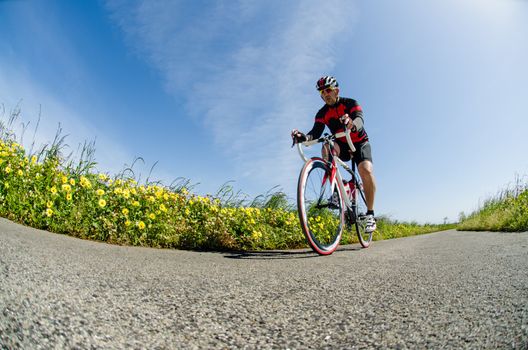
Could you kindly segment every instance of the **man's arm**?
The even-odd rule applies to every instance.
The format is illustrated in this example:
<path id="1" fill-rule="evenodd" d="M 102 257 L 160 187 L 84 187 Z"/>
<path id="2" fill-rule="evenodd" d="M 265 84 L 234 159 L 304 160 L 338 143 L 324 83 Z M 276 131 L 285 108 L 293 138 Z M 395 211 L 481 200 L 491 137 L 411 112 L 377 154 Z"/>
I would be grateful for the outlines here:
<path id="1" fill-rule="evenodd" d="M 349 116 L 352 120 L 353 124 L 353 130 L 355 126 L 355 131 L 360 131 L 363 127 L 364 123 L 363 114 L 363 112 L 361 107 L 355 100 L 349 111 Z"/>
<path id="2" fill-rule="evenodd" d="M 308 140 L 311 140 L 319 138 L 323 133 L 325 128 L 325 124 L 321 122 L 316 121 L 314 124 L 313 128 L 306 135 Z"/>

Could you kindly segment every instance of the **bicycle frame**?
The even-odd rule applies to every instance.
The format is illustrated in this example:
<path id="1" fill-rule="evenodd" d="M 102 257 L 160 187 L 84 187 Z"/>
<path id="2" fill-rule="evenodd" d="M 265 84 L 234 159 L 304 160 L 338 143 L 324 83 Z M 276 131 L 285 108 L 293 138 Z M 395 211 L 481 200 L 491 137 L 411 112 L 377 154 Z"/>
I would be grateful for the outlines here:
<path id="1" fill-rule="evenodd" d="M 332 193 L 336 185 L 338 186 L 340 191 L 343 195 L 342 197 L 347 208 L 351 208 L 353 204 L 348 195 L 346 195 L 346 191 L 341 173 L 336 163 L 345 169 L 355 177 L 354 171 L 344 162 L 336 156 L 332 156 L 332 170 L 330 178 Z M 330 154 L 334 148 L 334 139 L 345 136 L 348 144 L 353 153 L 355 149 L 350 136 L 350 130 L 346 130 L 348 131 L 337 133 L 334 135 L 327 135 L 319 139 L 297 143 L 298 152 L 305 163 L 311 161 L 311 159 L 305 156 L 302 146 L 309 147 L 318 143 L 328 143 L 330 147 Z"/>

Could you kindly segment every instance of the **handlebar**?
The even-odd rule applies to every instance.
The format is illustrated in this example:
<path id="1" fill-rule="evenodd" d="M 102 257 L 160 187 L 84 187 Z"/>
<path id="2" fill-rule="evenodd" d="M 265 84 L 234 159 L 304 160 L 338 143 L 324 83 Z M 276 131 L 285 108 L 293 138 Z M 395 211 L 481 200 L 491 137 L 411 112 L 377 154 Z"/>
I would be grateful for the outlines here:
<path id="1" fill-rule="evenodd" d="M 297 148 L 300 155 L 304 162 L 308 162 L 309 160 L 305 155 L 302 146 L 309 147 L 315 144 L 320 143 L 331 143 L 336 139 L 345 136 L 348 144 L 352 152 L 356 150 L 353 144 L 350 134 L 351 134 L 351 130 L 346 129 L 345 131 L 331 135 L 326 135 L 320 138 L 314 140 L 306 141 L 301 143 L 297 143 Z"/>

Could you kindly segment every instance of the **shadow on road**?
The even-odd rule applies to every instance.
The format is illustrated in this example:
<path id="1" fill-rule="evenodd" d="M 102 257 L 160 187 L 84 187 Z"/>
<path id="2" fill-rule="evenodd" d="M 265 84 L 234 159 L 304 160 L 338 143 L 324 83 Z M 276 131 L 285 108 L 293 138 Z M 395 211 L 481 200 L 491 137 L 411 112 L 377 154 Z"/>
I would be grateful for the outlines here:
<path id="1" fill-rule="evenodd" d="M 230 259 L 255 259 L 259 260 L 282 259 L 300 259 L 311 258 L 324 257 L 317 254 L 311 250 L 303 249 L 305 250 L 287 250 L 279 251 L 281 250 L 263 251 L 251 251 L 239 252 L 225 253 L 224 257 Z M 356 246 L 351 246 L 347 245 L 338 248 L 334 254 L 341 252 L 352 251 L 358 251 L 363 248 Z"/>
<path id="2" fill-rule="evenodd" d="M 230 259 L 255 259 L 259 260 L 282 259 L 293 259 L 314 258 L 318 256 L 311 251 L 252 251 L 248 252 L 241 252 L 225 254 L 224 257 Z"/>

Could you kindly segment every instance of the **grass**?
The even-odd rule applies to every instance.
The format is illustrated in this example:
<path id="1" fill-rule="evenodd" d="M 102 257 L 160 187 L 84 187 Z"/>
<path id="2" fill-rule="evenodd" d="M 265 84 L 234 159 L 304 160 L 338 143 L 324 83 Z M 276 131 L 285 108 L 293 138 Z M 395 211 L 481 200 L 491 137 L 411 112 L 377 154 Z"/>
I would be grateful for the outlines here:
<path id="1" fill-rule="evenodd" d="M 201 196 L 192 193 L 193 187 L 189 180 L 179 178 L 169 186 L 148 179 L 140 184 L 131 167 L 114 176 L 95 172 L 94 143 L 83 143 L 77 161 L 71 154 L 65 155 L 65 137 L 61 136 L 60 127 L 53 142 L 34 151 L 34 143 L 28 152 L 10 129 L 20 114 L 18 110 L 11 113 L 6 123 L 0 120 L 0 216 L 33 227 L 86 239 L 103 241 L 116 244 L 184 249 L 233 250 L 289 249 L 308 247 L 301 231 L 296 209 L 288 200 L 285 194 L 275 188 L 266 193 L 251 200 L 227 183 L 214 195 Z M 373 239 L 395 238 L 441 230 L 454 227 L 447 225 L 419 225 L 415 223 L 404 223 L 382 218 L 378 222 L 378 231 Z M 347 231 L 343 236 L 342 244 L 358 242 L 354 233 Z"/>
<path id="2" fill-rule="evenodd" d="M 493 196 L 484 201 L 480 208 L 468 216 L 461 214 L 460 222 L 458 226 L 458 230 L 491 231 L 498 231 L 517 232 L 528 231 L 528 181 L 525 179 L 517 178 L 514 183 L 508 186 Z"/>
<path id="3" fill-rule="evenodd" d="M 436 224 L 425 224 L 421 225 L 415 222 L 401 222 L 384 217 L 377 218 L 377 230 L 374 235 L 374 239 L 385 239 L 400 238 L 410 236 L 423 234 L 452 229 L 454 229 L 458 226 L 454 223 Z"/>

